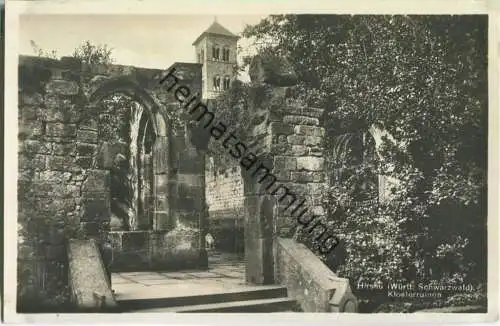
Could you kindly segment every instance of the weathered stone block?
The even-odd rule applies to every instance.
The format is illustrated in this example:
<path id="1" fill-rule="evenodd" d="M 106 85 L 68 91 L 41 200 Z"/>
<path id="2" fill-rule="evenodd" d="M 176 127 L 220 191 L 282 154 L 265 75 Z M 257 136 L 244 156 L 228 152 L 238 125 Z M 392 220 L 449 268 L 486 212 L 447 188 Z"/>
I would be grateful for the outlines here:
<path id="1" fill-rule="evenodd" d="M 323 137 L 325 134 L 325 129 L 322 127 L 311 126 L 305 125 L 298 125 L 294 127 L 294 132 L 298 135 L 312 136 Z"/>
<path id="2" fill-rule="evenodd" d="M 43 155 L 40 155 L 28 156 L 21 154 L 23 155 L 19 155 L 19 165 L 20 169 L 24 169 L 28 170 L 31 169 L 38 170 L 42 170 L 46 169 L 46 164 L 47 156 Z"/>
<path id="3" fill-rule="evenodd" d="M 46 92 L 50 94 L 69 95 L 74 95 L 78 94 L 79 90 L 79 86 L 78 85 L 75 81 L 59 80 L 51 80 L 46 84 L 45 88 Z"/>
<path id="4" fill-rule="evenodd" d="M 66 100 L 59 100 L 64 104 L 57 103 L 47 107 L 48 108 L 40 109 L 38 111 L 38 116 L 43 120 L 47 122 L 57 122 L 74 123 L 79 121 L 81 116 L 81 112 L 76 105 L 72 104 L 70 100 L 66 99 Z M 63 102 L 66 101 L 67 103 Z"/>
<path id="5" fill-rule="evenodd" d="M 274 188 L 278 191 L 275 192 L 275 196 L 278 198 L 284 195 L 285 193 L 284 186 L 287 190 L 288 188 L 288 193 L 290 193 L 296 196 L 297 198 L 307 193 L 308 189 L 306 185 L 298 183 L 290 182 L 286 183 L 283 183 L 282 187 L 278 188 Z"/>
<path id="6" fill-rule="evenodd" d="M 70 172 L 54 171 L 41 171 L 43 172 L 39 172 L 37 177 L 37 181 L 47 182 L 60 183 L 67 183 L 72 178 L 72 174 Z"/>
<path id="7" fill-rule="evenodd" d="M 149 233 L 142 231 L 133 232 L 135 231 L 130 231 L 128 232 L 124 232 L 122 236 L 122 249 L 126 251 L 141 250 L 148 250 L 149 246 Z"/>
<path id="8" fill-rule="evenodd" d="M 177 188 L 178 193 L 178 198 L 193 196 L 195 196 L 202 197 L 204 193 L 205 189 L 203 187 L 193 186 L 189 184 L 183 183 L 177 183 L 178 189 Z"/>
<path id="9" fill-rule="evenodd" d="M 295 157 L 285 156 L 279 156 L 274 158 L 274 170 L 277 171 L 289 171 L 296 170 L 297 168 L 297 160 Z"/>
<path id="10" fill-rule="evenodd" d="M 289 135 L 287 138 L 288 143 L 292 145 L 304 145 L 306 137 L 305 136 L 293 135 Z"/>
<path id="11" fill-rule="evenodd" d="M 83 129 L 79 129 L 77 132 L 77 141 L 89 143 L 97 143 L 98 138 L 98 134 L 97 130 L 91 130 Z"/>
<path id="12" fill-rule="evenodd" d="M 282 182 L 291 180 L 291 175 L 289 170 L 274 170 L 273 173 L 274 175 L 277 179 L 278 180 Z M 268 183 L 265 183 L 266 187 L 267 187 Z M 271 189 L 270 189 L 271 191 L 273 190 Z"/>
<path id="13" fill-rule="evenodd" d="M 79 190 L 77 186 L 61 184 L 62 183 L 48 182 L 40 181 L 38 182 L 34 182 L 31 186 L 31 190 L 35 193 L 42 194 L 47 197 L 51 196 L 64 198 L 67 197 L 75 197 L 75 196 Z"/>
<path id="14" fill-rule="evenodd" d="M 22 134 L 26 136 L 26 138 L 32 138 L 40 136 L 44 134 L 45 130 L 45 126 L 43 122 L 41 121 L 24 121 L 19 123 L 19 132 L 20 136 Z"/>
<path id="15" fill-rule="evenodd" d="M 305 136 L 304 143 L 305 145 L 310 146 L 316 146 L 321 145 L 323 141 L 323 137 L 309 136 Z"/>
<path id="16" fill-rule="evenodd" d="M 38 109 L 37 107 L 29 106 L 20 106 L 19 109 L 22 119 L 27 120 L 33 120 L 37 119 L 38 113 Z"/>
<path id="17" fill-rule="evenodd" d="M 93 155 L 95 151 L 97 146 L 95 144 L 81 143 L 77 143 L 76 145 L 77 155 L 82 156 L 91 156 Z"/>
<path id="18" fill-rule="evenodd" d="M 325 216 L 326 213 L 324 207 L 322 206 L 312 206 L 314 207 L 310 207 L 311 213 L 317 216 Z"/>
<path id="19" fill-rule="evenodd" d="M 75 162 L 75 166 L 84 169 L 88 169 L 92 167 L 93 159 L 92 157 L 76 157 Z"/>
<path id="20" fill-rule="evenodd" d="M 309 150 L 309 149 L 307 146 L 303 145 L 292 145 L 291 148 L 290 154 L 298 156 L 300 156 L 308 154 Z"/>
<path id="21" fill-rule="evenodd" d="M 92 196 L 92 197 L 84 199 L 83 204 L 83 215 L 81 219 L 82 222 L 96 222 L 100 221 L 109 217 L 110 211 L 110 207 L 109 198 L 105 197 L 106 196 L 100 197 Z"/>
<path id="22" fill-rule="evenodd" d="M 286 109 L 287 113 L 291 114 L 298 115 L 315 118 L 320 118 L 323 114 L 324 110 L 319 108 L 306 107 L 302 106 L 298 103 L 292 103 L 292 104 L 286 107 Z"/>
<path id="23" fill-rule="evenodd" d="M 291 179 L 296 182 L 323 182 L 326 175 L 322 172 L 320 172 L 298 171 L 300 172 L 292 172 L 291 175 Z"/>
<path id="24" fill-rule="evenodd" d="M 294 131 L 293 126 L 289 125 L 290 124 L 285 124 L 278 122 L 273 122 L 270 124 L 271 132 L 276 135 L 281 134 L 288 135 L 293 133 Z"/>
<path id="25" fill-rule="evenodd" d="M 309 147 L 309 154 L 310 156 L 323 157 L 324 153 L 324 151 L 322 147 L 313 146 L 315 147 Z"/>
<path id="26" fill-rule="evenodd" d="M 324 192 L 325 184 L 323 183 L 308 183 L 307 185 L 308 193 L 312 196 L 316 195 L 320 195 Z"/>
<path id="27" fill-rule="evenodd" d="M 56 212 L 63 213 L 67 213 L 72 211 L 75 209 L 76 205 L 74 198 L 66 197 L 67 198 L 61 197 L 37 197 L 36 203 L 36 207 L 39 212 L 45 211 L 43 212 L 56 213 Z"/>
<path id="28" fill-rule="evenodd" d="M 178 183 L 185 183 L 189 185 L 199 187 L 203 187 L 204 182 L 203 177 L 205 176 L 198 174 L 190 174 L 180 173 L 177 175 Z M 164 175 L 157 175 L 156 178 L 158 178 Z M 166 183 L 165 180 L 161 183 Z"/>
<path id="29" fill-rule="evenodd" d="M 52 137 L 72 137 L 76 136 L 76 125 L 74 124 L 52 123 L 47 123 L 46 126 L 46 135 Z"/>
<path id="30" fill-rule="evenodd" d="M 317 157 L 311 156 L 304 156 L 306 157 L 301 157 L 297 158 L 297 170 L 318 171 L 322 171 L 324 168 L 324 158 Z"/>
<path id="31" fill-rule="evenodd" d="M 47 159 L 47 169 L 51 170 L 60 171 L 64 171 L 71 170 L 74 166 L 74 158 L 70 156 L 48 156 Z"/>
<path id="32" fill-rule="evenodd" d="M 30 153 L 45 154 L 49 154 L 52 152 L 52 148 L 51 143 L 35 140 L 26 140 L 19 144 L 22 144 L 21 151 L 22 152 Z"/>
<path id="33" fill-rule="evenodd" d="M 70 156 L 75 156 L 76 154 L 76 144 L 72 143 L 52 143 L 53 154 L 55 155 Z"/>
<path id="34" fill-rule="evenodd" d="M 43 97 L 42 95 L 38 93 L 34 93 L 20 92 L 19 99 L 19 105 L 25 105 L 38 106 L 42 104 L 43 102 Z"/>
<path id="35" fill-rule="evenodd" d="M 319 121 L 317 118 L 313 118 L 304 116 L 286 115 L 288 116 L 284 116 L 283 121 L 285 123 L 294 125 L 298 124 L 303 125 L 311 125 L 315 126 L 319 125 Z"/>
<path id="36" fill-rule="evenodd" d="M 109 189 L 109 171 L 103 170 L 88 170 L 88 176 L 84 183 L 84 192 L 107 192 Z"/>

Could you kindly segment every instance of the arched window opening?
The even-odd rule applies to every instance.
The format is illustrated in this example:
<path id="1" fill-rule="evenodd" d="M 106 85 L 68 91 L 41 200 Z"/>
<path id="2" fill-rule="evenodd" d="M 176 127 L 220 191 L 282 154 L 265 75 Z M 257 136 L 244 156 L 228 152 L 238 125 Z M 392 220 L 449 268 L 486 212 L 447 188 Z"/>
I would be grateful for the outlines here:
<path id="1" fill-rule="evenodd" d="M 220 76 L 214 76 L 213 79 L 213 90 L 216 91 L 220 91 L 221 89 L 221 80 Z"/>
<path id="2" fill-rule="evenodd" d="M 212 49 L 212 59 L 215 60 L 219 60 L 220 58 L 220 48 L 216 46 L 213 46 Z"/>
<path id="3" fill-rule="evenodd" d="M 223 61 L 228 62 L 229 60 L 229 49 L 225 48 L 223 50 Z"/>
<path id="4" fill-rule="evenodd" d="M 151 228 L 153 183 L 153 146 L 156 136 L 154 125 L 149 112 L 140 104 L 130 97 L 119 94 L 113 94 L 102 99 L 101 103 L 103 107 L 102 112 L 98 118 L 99 130 L 106 145 L 104 149 L 109 155 L 110 169 L 111 226 L 113 230 L 121 230 L 125 231 Z"/>
<path id="5" fill-rule="evenodd" d="M 335 136 L 331 153 L 331 158 L 333 170 L 330 180 L 331 185 L 339 185 L 347 187 L 351 197 L 354 201 L 359 202 L 378 199 L 378 176 L 375 170 L 376 156 L 375 140 L 369 132 L 355 132 Z"/>
<path id="6" fill-rule="evenodd" d="M 230 85 L 230 78 L 231 77 L 227 76 L 225 78 L 224 76 L 223 85 L 223 89 L 225 90 L 229 89 Z"/>

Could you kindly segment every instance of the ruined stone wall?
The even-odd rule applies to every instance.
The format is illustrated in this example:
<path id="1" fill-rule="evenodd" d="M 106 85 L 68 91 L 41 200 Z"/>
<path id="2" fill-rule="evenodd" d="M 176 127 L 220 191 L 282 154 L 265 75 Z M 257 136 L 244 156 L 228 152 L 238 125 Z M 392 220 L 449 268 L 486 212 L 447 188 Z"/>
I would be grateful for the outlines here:
<path id="1" fill-rule="evenodd" d="M 73 58 L 57 60 L 31 57 L 19 57 L 19 106 L 18 195 L 19 253 L 18 258 L 19 302 L 32 307 L 39 306 L 28 301 L 49 303 L 47 298 L 64 301 L 63 289 L 67 284 L 67 240 L 71 238 L 94 237 L 103 245 L 111 238 L 113 261 L 106 262 L 127 269 L 130 263 L 138 261 L 132 268 L 149 269 L 155 266 L 174 268 L 207 266 L 203 242 L 206 225 L 204 159 L 186 123 L 171 124 L 172 109 L 181 110 L 174 95 L 158 85 L 163 71 L 122 66 L 88 66 Z M 153 206 L 154 222 L 151 229 L 138 232 L 119 231 L 110 233 L 110 173 L 116 158 L 122 151 L 123 144 L 103 137 L 102 130 L 109 126 L 100 116 L 102 99 L 115 92 L 131 96 L 145 108 L 155 124 L 156 139 L 153 150 L 154 198 Z M 178 64 L 176 75 L 192 86 L 192 90 L 201 92 L 201 65 Z"/>
<path id="2" fill-rule="evenodd" d="M 242 252 L 243 248 L 244 204 L 243 181 L 239 167 L 235 167 L 225 170 L 219 170 L 215 165 L 207 164 L 205 176 L 206 184 L 206 194 L 207 204 L 209 208 L 209 224 L 208 231 L 214 236 L 216 249 L 232 252 L 237 251 Z"/>
<path id="3" fill-rule="evenodd" d="M 243 207 L 243 181 L 239 167 L 233 168 L 222 171 L 215 168 L 206 170 L 206 175 L 207 203 L 209 207 L 210 217 L 214 219 L 234 218 L 241 217 L 241 211 Z"/>
<path id="4" fill-rule="evenodd" d="M 294 73 L 286 65 L 285 61 L 280 60 L 264 61 L 257 58 L 251 66 L 250 76 L 253 82 L 249 96 L 250 110 L 254 114 L 252 130 L 253 141 L 259 144 L 260 150 L 255 153 L 258 158 L 257 163 L 244 171 L 245 187 L 245 256 L 247 261 L 246 278 L 249 283 L 266 284 L 275 282 L 275 245 L 278 237 L 293 238 L 297 230 L 303 227 L 293 213 L 295 208 L 300 212 L 307 207 L 309 221 L 305 235 L 316 239 L 321 228 L 316 229 L 315 225 L 327 216 L 321 201 L 321 196 L 326 185 L 324 155 L 324 130 L 321 119 L 323 110 L 307 104 L 300 100 L 300 89 L 296 87 Z M 314 215 L 314 222 L 310 224 L 312 215 Z M 269 175 L 271 171 L 276 180 Z"/>
<path id="5" fill-rule="evenodd" d="M 97 160 L 98 126 L 82 116 L 86 106 L 85 96 L 79 82 L 79 76 L 74 76 L 72 62 L 59 62 L 47 60 L 21 60 L 19 72 L 19 159 L 18 188 L 20 236 L 18 262 L 20 290 L 19 297 L 36 300 L 37 296 L 43 298 L 46 291 L 49 297 L 54 297 L 56 292 L 64 288 L 66 277 L 66 241 L 68 237 L 76 237 L 83 232 L 99 237 L 99 229 L 105 229 L 109 218 L 109 172 L 95 164 Z"/>

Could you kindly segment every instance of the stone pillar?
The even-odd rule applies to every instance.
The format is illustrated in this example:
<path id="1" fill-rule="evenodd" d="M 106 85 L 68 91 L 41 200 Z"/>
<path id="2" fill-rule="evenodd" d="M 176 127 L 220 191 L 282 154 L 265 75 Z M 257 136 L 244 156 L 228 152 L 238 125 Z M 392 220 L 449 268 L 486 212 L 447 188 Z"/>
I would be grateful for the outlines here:
<path id="1" fill-rule="evenodd" d="M 245 172 L 245 257 L 247 261 L 246 278 L 247 282 L 259 284 L 274 283 L 274 247 L 277 237 L 290 238 L 295 235 L 298 227 L 305 227 L 298 222 L 297 214 L 307 208 L 309 216 L 315 214 L 314 222 L 323 219 L 326 214 L 320 200 L 325 185 L 325 165 L 323 156 L 325 131 L 319 122 L 323 114 L 323 109 L 310 107 L 296 99 L 296 76 L 287 61 L 280 58 L 267 58 L 257 57 L 252 64 L 250 74 L 253 84 L 250 97 L 250 112 L 254 112 L 252 140 L 260 146 L 258 163 Z M 313 239 L 319 236 L 322 230 L 315 222 L 305 225 L 307 236 Z"/>
<path id="2" fill-rule="evenodd" d="M 276 200 L 274 196 L 266 192 L 265 187 L 259 184 L 258 179 L 249 171 L 243 172 L 244 180 L 244 218 L 245 256 L 246 266 L 245 277 L 247 283 L 256 284 L 274 284 L 273 236 L 274 230 Z M 272 162 L 272 157 L 267 156 L 267 160 L 261 157 L 260 160 L 264 161 L 267 166 Z"/>
<path id="3" fill-rule="evenodd" d="M 168 140 L 167 136 L 158 136 L 155 142 L 153 152 L 153 161 L 154 181 L 153 179 L 154 190 L 153 194 L 154 198 L 153 225 L 153 230 L 166 230 L 170 228 L 169 213 L 168 188 L 169 180 L 168 172 L 169 156 Z"/>
<path id="4" fill-rule="evenodd" d="M 293 206 L 285 210 L 286 206 L 278 210 L 277 231 L 279 237 L 289 237 L 293 235 L 293 230 L 300 225 L 296 217 L 301 210 L 307 207 L 309 213 L 313 214 L 320 219 L 324 218 L 326 214 L 321 202 L 321 196 L 326 185 L 325 174 L 325 164 L 323 155 L 325 130 L 320 125 L 319 119 L 324 110 L 305 106 L 300 103 L 287 103 L 282 122 L 272 123 L 269 129 L 276 146 L 281 146 L 283 150 L 278 150 L 275 156 L 275 172 L 281 181 L 285 183 L 287 188 L 296 195 L 297 199 Z M 303 201 L 301 209 L 292 214 L 293 210 Z"/>

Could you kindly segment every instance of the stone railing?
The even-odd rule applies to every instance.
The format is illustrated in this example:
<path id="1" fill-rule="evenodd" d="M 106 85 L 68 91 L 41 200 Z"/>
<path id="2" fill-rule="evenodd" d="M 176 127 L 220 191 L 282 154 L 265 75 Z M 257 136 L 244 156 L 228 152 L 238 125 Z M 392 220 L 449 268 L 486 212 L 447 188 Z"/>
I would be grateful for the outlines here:
<path id="1" fill-rule="evenodd" d="M 304 312 L 357 312 L 358 302 L 351 290 L 348 279 L 338 277 L 316 256 L 304 245 L 297 242 L 291 239 L 278 238 L 276 246 L 276 270 L 277 282 L 287 287 L 289 295 L 298 302 Z"/>

